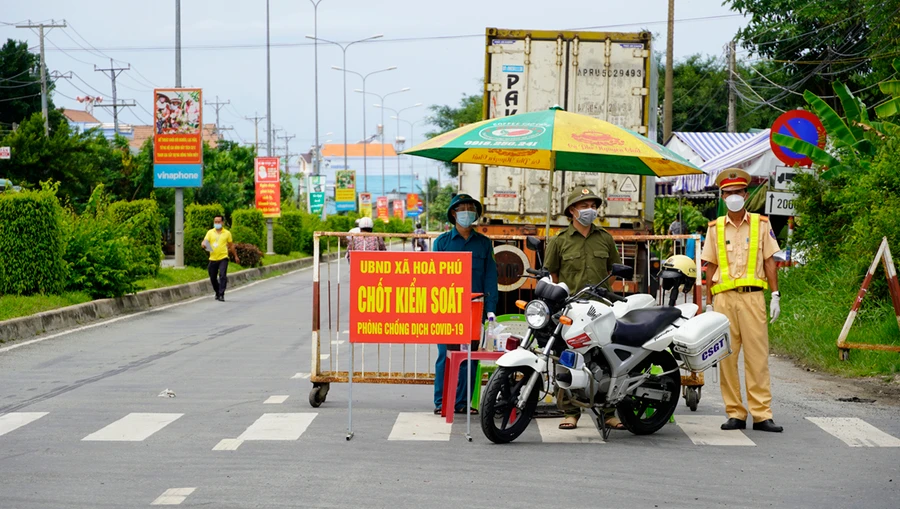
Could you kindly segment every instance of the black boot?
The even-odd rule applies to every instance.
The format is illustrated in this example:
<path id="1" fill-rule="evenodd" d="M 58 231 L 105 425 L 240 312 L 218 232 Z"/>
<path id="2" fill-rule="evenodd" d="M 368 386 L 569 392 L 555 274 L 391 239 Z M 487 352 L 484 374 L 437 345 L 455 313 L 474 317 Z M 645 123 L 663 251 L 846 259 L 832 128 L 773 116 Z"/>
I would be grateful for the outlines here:
<path id="1" fill-rule="evenodd" d="M 729 430 L 746 429 L 746 420 L 742 420 L 734 418 L 729 418 L 726 422 L 721 425 L 721 430 Z"/>

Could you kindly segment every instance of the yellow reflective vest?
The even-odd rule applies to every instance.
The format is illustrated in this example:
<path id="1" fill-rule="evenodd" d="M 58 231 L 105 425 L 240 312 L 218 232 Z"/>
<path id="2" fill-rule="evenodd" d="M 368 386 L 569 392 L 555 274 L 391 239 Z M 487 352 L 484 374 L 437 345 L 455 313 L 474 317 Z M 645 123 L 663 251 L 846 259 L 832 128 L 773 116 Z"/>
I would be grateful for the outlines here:
<path id="1" fill-rule="evenodd" d="M 718 283 L 710 289 L 713 295 L 740 287 L 748 286 L 761 287 L 768 290 L 768 285 L 766 280 L 756 278 L 756 269 L 759 252 L 759 234 L 760 214 L 750 214 L 750 230 L 749 249 L 747 266 L 744 278 L 733 279 L 729 270 L 725 234 L 725 217 L 720 217 L 716 224 L 718 256 L 720 274 Z"/>

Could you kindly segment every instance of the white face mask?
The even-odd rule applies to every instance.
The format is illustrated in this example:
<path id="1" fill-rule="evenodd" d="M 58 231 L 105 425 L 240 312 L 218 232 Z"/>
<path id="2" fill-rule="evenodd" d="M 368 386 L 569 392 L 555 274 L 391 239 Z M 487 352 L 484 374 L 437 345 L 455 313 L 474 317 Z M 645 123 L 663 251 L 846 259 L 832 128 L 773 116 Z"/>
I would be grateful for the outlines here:
<path id="1" fill-rule="evenodd" d="M 459 225 L 464 228 L 468 228 L 475 222 L 476 218 L 476 211 L 456 211 L 456 220 Z"/>
<path id="2" fill-rule="evenodd" d="M 724 201 L 729 211 L 734 212 L 738 212 L 744 208 L 745 202 L 745 197 L 738 195 L 731 195 L 726 197 Z"/>
<path id="3" fill-rule="evenodd" d="M 583 225 L 588 227 L 596 218 L 599 212 L 595 209 L 589 208 L 587 209 L 583 209 L 578 211 L 577 221 Z"/>

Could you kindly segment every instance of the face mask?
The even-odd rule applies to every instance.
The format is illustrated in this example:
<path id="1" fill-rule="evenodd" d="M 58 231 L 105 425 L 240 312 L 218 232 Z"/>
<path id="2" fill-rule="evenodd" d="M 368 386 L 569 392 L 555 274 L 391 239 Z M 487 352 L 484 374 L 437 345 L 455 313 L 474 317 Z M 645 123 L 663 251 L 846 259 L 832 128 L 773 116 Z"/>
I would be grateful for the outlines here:
<path id="1" fill-rule="evenodd" d="M 583 209 L 578 211 L 578 216 L 577 218 L 578 222 L 585 226 L 589 226 L 596 218 L 599 212 L 595 209 L 589 208 L 587 209 Z"/>
<path id="2" fill-rule="evenodd" d="M 459 225 L 464 228 L 470 227 L 475 221 L 476 217 L 476 213 L 473 211 L 456 211 L 456 220 Z"/>
<path id="3" fill-rule="evenodd" d="M 731 195 L 726 197 L 724 201 L 729 211 L 734 212 L 738 212 L 744 208 L 745 200 L 743 196 L 737 195 Z"/>
<path id="4" fill-rule="evenodd" d="M 221 230 L 222 228 L 222 224 L 220 223 L 217 223 L 213 225 L 216 230 Z"/>

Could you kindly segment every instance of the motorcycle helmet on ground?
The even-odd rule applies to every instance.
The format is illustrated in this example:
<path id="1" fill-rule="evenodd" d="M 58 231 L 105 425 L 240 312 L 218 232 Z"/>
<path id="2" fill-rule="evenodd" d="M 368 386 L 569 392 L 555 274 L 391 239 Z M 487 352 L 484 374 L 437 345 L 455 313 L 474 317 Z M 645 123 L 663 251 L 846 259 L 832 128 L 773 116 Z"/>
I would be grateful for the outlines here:
<path id="1" fill-rule="evenodd" d="M 683 285 L 682 292 L 689 293 L 693 287 L 697 274 L 697 270 L 696 265 L 690 257 L 683 255 L 675 255 L 668 258 L 664 263 L 659 275 L 662 282 L 663 289 L 667 291 Z"/>

